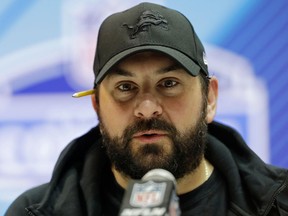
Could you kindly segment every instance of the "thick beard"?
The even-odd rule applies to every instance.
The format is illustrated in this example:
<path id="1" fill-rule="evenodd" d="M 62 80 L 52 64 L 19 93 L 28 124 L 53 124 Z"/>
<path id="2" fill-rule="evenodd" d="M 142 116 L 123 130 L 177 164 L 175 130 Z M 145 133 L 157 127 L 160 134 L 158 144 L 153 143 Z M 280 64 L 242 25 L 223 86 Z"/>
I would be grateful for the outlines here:
<path id="1" fill-rule="evenodd" d="M 206 113 L 204 109 L 195 126 L 188 129 L 182 134 L 171 124 L 161 119 L 156 118 L 145 120 L 140 120 L 125 129 L 121 137 L 111 137 L 100 118 L 99 119 L 103 140 L 103 144 L 106 149 L 107 154 L 111 161 L 111 162 L 119 172 L 132 178 L 133 179 L 140 179 L 150 170 L 156 168 L 162 168 L 172 173 L 176 179 L 181 178 L 197 169 L 203 157 L 206 146 L 207 126 L 205 119 Z M 144 145 L 137 149 L 137 152 L 133 153 L 131 145 L 132 136 L 136 133 L 141 131 L 152 130 L 158 130 L 165 131 L 170 139 L 171 143 L 172 151 L 168 154 L 160 144 L 154 144 Z"/>

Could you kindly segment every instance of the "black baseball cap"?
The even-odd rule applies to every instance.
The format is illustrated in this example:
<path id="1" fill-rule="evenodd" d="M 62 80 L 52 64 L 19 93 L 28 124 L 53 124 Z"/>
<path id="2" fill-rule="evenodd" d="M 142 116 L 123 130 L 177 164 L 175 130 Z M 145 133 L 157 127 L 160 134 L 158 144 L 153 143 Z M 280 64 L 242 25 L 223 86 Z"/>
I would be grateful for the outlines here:
<path id="1" fill-rule="evenodd" d="M 111 68 L 125 58 L 136 53 L 146 51 L 154 51 L 161 52 L 171 57 L 184 67 L 189 74 L 196 76 L 201 72 L 207 76 L 209 75 L 205 52 L 204 48 L 192 25 L 186 17 L 178 11 L 159 5 L 152 3 L 141 3 L 127 10 L 113 14 L 104 20 L 99 29 L 98 38 L 93 68 L 95 76 L 94 86 L 98 85 L 105 77 Z M 92 89 L 88 94 L 93 93 Z"/>

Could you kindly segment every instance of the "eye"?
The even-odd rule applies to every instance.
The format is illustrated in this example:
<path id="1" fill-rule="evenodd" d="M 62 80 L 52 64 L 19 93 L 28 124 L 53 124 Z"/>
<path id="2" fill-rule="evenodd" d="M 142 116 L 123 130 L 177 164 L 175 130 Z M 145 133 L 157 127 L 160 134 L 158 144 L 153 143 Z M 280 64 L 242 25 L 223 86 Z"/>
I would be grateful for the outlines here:
<path id="1" fill-rule="evenodd" d="M 171 97 L 175 97 L 180 95 L 184 90 L 183 80 L 182 82 L 179 78 L 172 78 L 168 77 L 162 80 L 158 83 L 158 89 L 160 93 L 164 96 Z"/>
<path id="2" fill-rule="evenodd" d="M 119 85 L 118 84 L 117 89 L 123 92 L 130 91 L 136 88 L 135 87 L 135 86 L 130 83 L 123 83 Z"/>
<path id="3" fill-rule="evenodd" d="M 126 81 L 122 81 L 124 82 L 119 82 L 115 87 L 115 88 L 113 92 L 113 96 L 115 99 L 116 100 L 120 102 L 125 102 L 131 99 L 137 94 L 138 90 L 138 88 L 136 84 L 132 82 Z"/>
<path id="4" fill-rule="evenodd" d="M 171 88 L 177 85 L 179 83 L 177 81 L 170 79 L 166 79 L 168 80 L 164 80 L 161 84 L 161 86 L 167 88 Z"/>

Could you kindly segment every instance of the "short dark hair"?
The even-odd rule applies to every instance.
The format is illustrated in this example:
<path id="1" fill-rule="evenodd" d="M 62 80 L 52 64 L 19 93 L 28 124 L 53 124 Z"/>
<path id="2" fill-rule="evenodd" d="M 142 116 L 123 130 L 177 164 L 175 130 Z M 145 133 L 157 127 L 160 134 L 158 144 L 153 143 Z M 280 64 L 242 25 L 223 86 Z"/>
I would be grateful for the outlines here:
<path id="1" fill-rule="evenodd" d="M 202 90 L 203 97 L 207 98 L 208 96 L 209 87 L 210 81 L 210 77 L 205 74 L 201 72 L 200 72 L 198 76 L 199 76 Z"/>

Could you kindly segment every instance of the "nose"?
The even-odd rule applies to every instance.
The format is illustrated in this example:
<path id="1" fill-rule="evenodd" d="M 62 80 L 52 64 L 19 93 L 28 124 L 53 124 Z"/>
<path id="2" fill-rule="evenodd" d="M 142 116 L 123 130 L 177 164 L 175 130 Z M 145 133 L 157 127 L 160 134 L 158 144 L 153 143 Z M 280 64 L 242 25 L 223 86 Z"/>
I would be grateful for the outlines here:
<path id="1" fill-rule="evenodd" d="M 154 117 L 158 117 L 162 114 L 162 110 L 163 111 L 161 106 L 155 97 L 150 94 L 145 94 L 137 100 L 137 103 L 134 111 L 134 115 L 139 118 L 144 118 L 148 119 Z"/>

